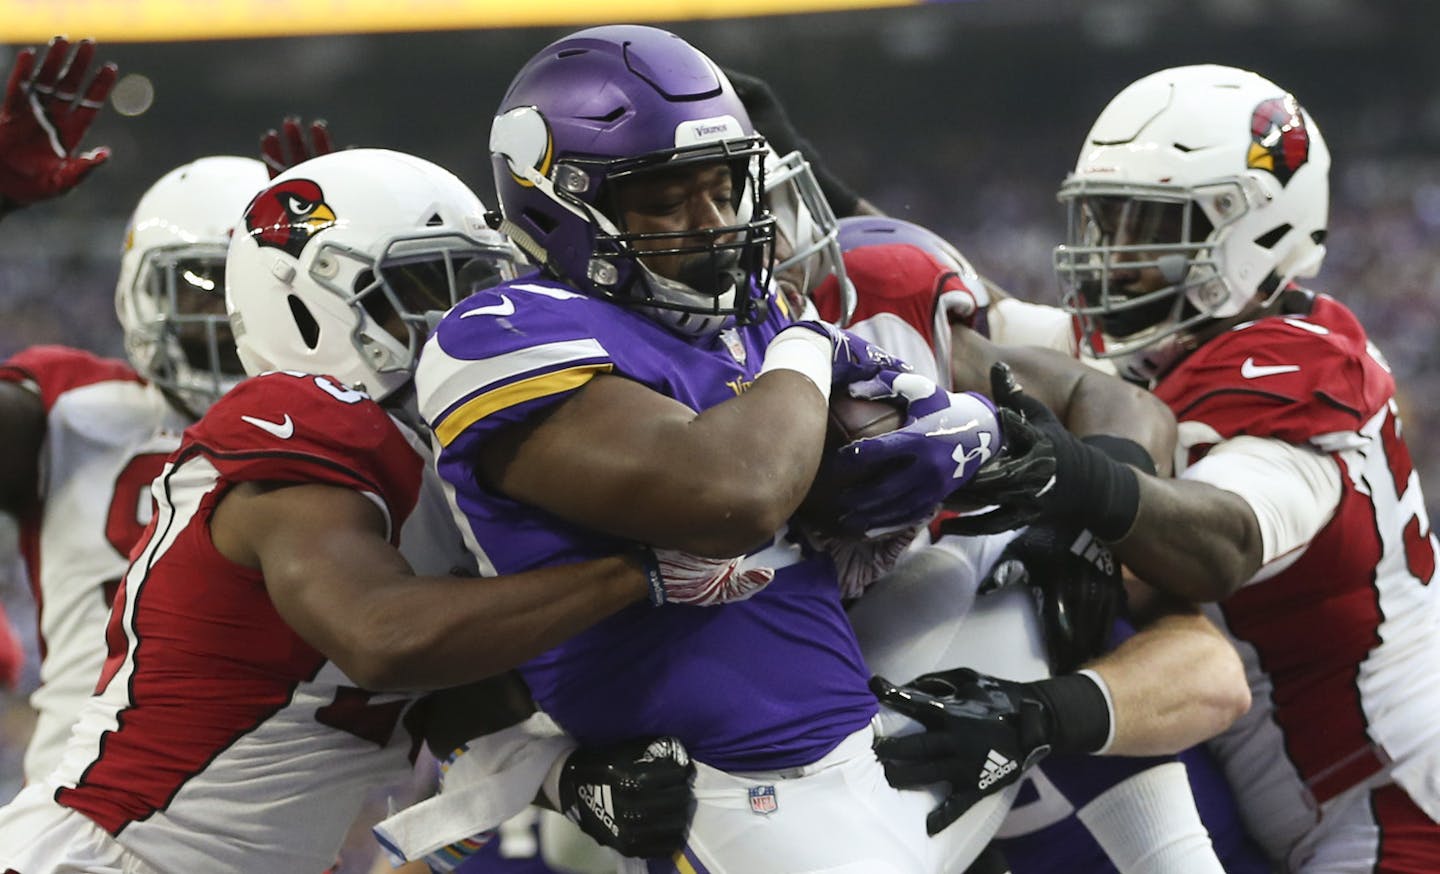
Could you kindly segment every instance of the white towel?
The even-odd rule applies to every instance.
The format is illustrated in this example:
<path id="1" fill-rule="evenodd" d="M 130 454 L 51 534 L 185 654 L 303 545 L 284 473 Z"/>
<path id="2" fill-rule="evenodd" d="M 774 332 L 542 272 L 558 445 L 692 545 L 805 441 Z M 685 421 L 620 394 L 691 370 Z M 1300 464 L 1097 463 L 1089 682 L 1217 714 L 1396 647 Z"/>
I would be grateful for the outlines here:
<path id="1" fill-rule="evenodd" d="M 372 828 L 378 842 L 386 850 L 395 866 L 422 858 L 443 847 L 497 828 L 534 800 L 552 767 L 578 745 L 545 714 L 538 712 L 515 726 L 468 741 L 450 762 L 444 774 L 442 792 L 391 815 Z"/>

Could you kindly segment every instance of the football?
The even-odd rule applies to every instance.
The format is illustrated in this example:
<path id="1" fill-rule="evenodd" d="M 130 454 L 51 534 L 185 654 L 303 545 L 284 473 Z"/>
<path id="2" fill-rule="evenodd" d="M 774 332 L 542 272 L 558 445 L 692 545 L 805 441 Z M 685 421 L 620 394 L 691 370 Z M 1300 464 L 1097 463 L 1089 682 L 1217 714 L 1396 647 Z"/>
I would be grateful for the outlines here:
<path id="1" fill-rule="evenodd" d="M 843 394 L 831 398 L 829 406 L 829 424 L 827 434 L 827 451 L 858 439 L 875 436 L 893 431 L 903 423 L 903 414 L 900 407 L 894 403 L 878 400 L 859 399 Z"/>
<path id="2" fill-rule="evenodd" d="M 836 531 L 838 518 L 845 509 L 840 499 L 841 483 L 831 476 L 828 460 L 841 446 L 858 439 L 877 436 L 895 430 L 903 424 L 904 416 L 898 405 L 884 401 L 859 399 L 839 394 L 831 399 L 824 455 L 819 472 L 809 492 L 797 511 L 795 519 L 816 533 L 827 534 Z"/>

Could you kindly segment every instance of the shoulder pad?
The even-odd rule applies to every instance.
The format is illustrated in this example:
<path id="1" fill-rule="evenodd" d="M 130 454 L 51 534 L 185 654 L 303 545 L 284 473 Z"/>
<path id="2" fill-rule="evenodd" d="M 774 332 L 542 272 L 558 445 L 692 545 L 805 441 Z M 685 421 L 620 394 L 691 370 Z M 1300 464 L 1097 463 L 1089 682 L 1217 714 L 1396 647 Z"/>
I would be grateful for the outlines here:
<path id="1" fill-rule="evenodd" d="M 1270 437 L 1301 444 L 1319 435 L 1357 429 L 1394 394 L 1394 381 L 1386 367 L 1371 352 L 1363 330 L 1350 312 L 1331 298 L 1319 297 L 1310 315 L 1273 316 L 1240 325 L 1204 345 L 1163 378 L 1154 392 L 1171 407 L 1179 421 L 1203 421 L 1225 438 L 1241 435 Z"/>
<path id="2" fill-rule="evenodd" d="M 387 505 L 396 532 L 417 501 L 425 459 L 413 448 L 397 423 L 365 393 L 347 388 L 332 377 L 276 371 L 244 381 L 217 401 L 199 422 L 187 430 L 177 457 L 194 452 L 206 454 L 229 481 L 267 481 L 340 485 L 375 495 Z"/>
<path id="3" fill-rule="evenodd" d="M 60 395 L 68 391 L 88 385 L 109 381 L 144 382 L 128 363 L 113 359 L 102 358 L 86 351 L 55 345 L 46 345 L 22 350 L 0 366 L 0 380 L 34 385 L 48 413 Z"/>

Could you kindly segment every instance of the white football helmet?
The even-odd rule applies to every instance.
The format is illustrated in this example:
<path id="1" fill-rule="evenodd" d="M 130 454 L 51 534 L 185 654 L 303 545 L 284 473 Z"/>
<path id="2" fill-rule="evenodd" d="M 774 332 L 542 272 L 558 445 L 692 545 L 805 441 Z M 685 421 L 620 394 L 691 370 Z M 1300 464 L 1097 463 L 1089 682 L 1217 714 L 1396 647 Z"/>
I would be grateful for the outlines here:
<path id="1" fill-rule="evenodd" d="M 1194 330 L 1269 302 L 1294 278 L 1315 275 L 1323 259 L 1328 210 L 1329 151 L 1316 124 L 1288 92 L 1255 73 L 1214 64 L 1163 69 L 1124 88 L 1104 109 L 1087 136 L 1075 170 L 1061 185 L 1058 198 L 1069 207 L 1067 242 L 1055 250 L 1054 262 L 1063 286 L 1062 305 L 1075 316 L 1086 354 L 1120 359 L 1121 370 L 1141 379 L 1156 378 L 1195 347 Z M 1148 267 L 1158 271 L 1164 287 L 1137 288 L 1137 275 Z"/>
<path id="2" fill-rule="evenodd" d="M 810 165 L 798 150 L 781 157 L 768 145 L 764 173 L 764 202 L 766 210 L 774 216 L 777 258 L 771 274 L 789 298 L 791 289 L 799 296 L 808 295 L 831 273 L 838 278 L 842 310 L 840 323 L 842 327 L 850 322 L 856 306 L 856 291 L 845 272 L 843 256 L 838 240 L 838 221 L 821 190 Z"/>
<path id="3" fill-rule="evenodd" d="M 151 186 L 138 203 L 127 228 L 116 291 L 116 312 L 123 330 L 127 356 L 140 375 L 163 389 L 173 400 L 197 417 L 243 376 L 224 311 L 224 261 L 234 220 L 269 178 L 261 161 L 243 157 L 215 156 L 200 159 L 172 170 Z"/>
<path id="4" fill-rule="evenodd" d="M 227 303 L 241 361 L 248 373 L 289 370 L 332 375 L 380 400 L 409 383 L 416 357 L 439 313 L 474 291 L 514 277 L 515 251 L 507 240 L 486 225 L 484 205 L 464 183 L 443 168 L 417 157 L 381 149 L 353 149 L 319 156 L 288 170 L 257 195 L 237 225 L 228 253 L 226 277 Z"/>

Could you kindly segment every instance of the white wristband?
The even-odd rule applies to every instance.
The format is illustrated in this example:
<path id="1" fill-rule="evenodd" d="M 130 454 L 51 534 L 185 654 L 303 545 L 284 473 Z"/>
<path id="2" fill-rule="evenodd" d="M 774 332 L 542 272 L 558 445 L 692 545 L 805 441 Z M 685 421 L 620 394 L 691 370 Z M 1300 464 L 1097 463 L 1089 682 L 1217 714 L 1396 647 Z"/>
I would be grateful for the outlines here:
<path id="1" fill-rule="evenodd" d="M 552 804 L 557 812 L 564 813 L 560 796 L 560 780 L 564 768 L 568 761 L 569 756 L 575 749 L 565 749 L 563 754 L 557 757 L 549 769 L 542 783 L 541 789 L 545 798 Z"/>
<path id="2" fill-rule="evenodd" d="M 1091 754 L 1098 755 L 1107 754 L 1114 742 L 1116 734 L 1116 718 L 1113 697 L 1105 680 L 1096 671 L 1089 669 L 1082 669 L 1076 673 L 1087 677 L 1093 681 L 1099 689 L 1105 701 L 1109 717 L 1109 728 L 1104 744 Z"/>
<path id="3" fill-rule="evenodd" d="M 769 343 L 759 375 L 776 370 L 788 370 L 796 372 L 810 380 L 818 389 L 827 403 L 830 397 L 833 350 L 831 340 L 816 331 L 804 327 L 792 326 L 780 332 Z"/>

